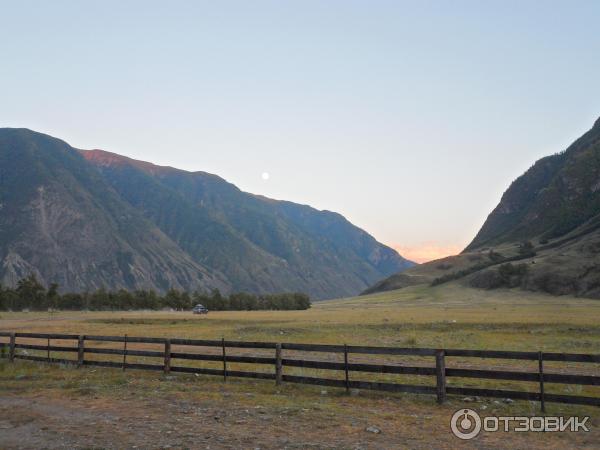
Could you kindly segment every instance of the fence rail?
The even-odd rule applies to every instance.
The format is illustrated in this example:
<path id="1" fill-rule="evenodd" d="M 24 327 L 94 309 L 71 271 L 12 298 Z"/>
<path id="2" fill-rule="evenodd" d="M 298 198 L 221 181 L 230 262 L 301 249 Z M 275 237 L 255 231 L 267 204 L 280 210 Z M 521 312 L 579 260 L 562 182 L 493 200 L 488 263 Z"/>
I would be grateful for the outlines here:
<path id="1" fill-rule="evenodd" d="M 461 395 L 506 398 L 535 401 L 539 401 L 543 411 L 547 402 L 600 406 L 600 397 L 576 395 L 551 394 L 545 392 L 545 383 L 587 386 L 600 386 L 600 376 L 569 373 L 553 373 L 544 371 L 544 362 L 600 363 L 600 354 L 551 353 L 485 350 L 377 347 L 364 346 L 258 342 L 215 340 L 178 339 L 122 336 L 98 336 L 65 334 L 0 332 L 0 338 L 8 338 L 8 342 L 0 342 L 1 354 L 11 361 L 18 359 L 33 361 L 118 368 L 213 375 L 228 377 L 239 377 L 274 380 L 279 384 L 286 382 L 355 389 L 368 389 L 384 391 L 430 394 L 436 395 L 438 402 L 443 403 L 448 395 Z M 468 367 L 446 367 L 447 358 L 458 358 L 503 359 L 538 362 L 538 371 L 475 369 Z M 447 386 L 447 378 L 458 378 L 532 382 L 538 385 L 537 392 L 471 387 Z M 432 357 L 432 366 L 418 366 L 349 362 L 350 354 L 422 357 Z M 435 385 L 419 385 L 350 379 L 350 373 L 393 374 L 435 377 Z M 284 373 L 285 367 L 315 369 L 344 372 L 344 379 L 311 377 Z M 343 354 L 343 362 L 284 357 L 284 351 L 293 352 L 326 353 Z M 232 363 L 267 365 L 273 367 L 273 372 L 260 372 L 232 370 L 228 367 Z M 173 364 L 173 360 L 222 362 L 222 369 L 195 367 Z M 243 349 L 274 350 L 273 356 L 227 355 L 227 349 Z M 183 347 L 214 347 L 220 349 L 219 353 L 196 353 L 172 350 L 173 345 Z M 137 357 L 160 358 L 161 364 L 127 363 L 127 356 Z M 86 354 L 123 356 L 122 362 L 85 359 Z M 134 343 L 162 345 L 163 351 L 132 349 L 126 346 Z M 123 343 L 122 348 L 86 347 L 85 342 Z M 51 353 L 77 353 L 77 359 L 52 358 Z M 51 340 L 76 341 L 76 346 L 52 345 Z M 45 339 L 45 345 L 37 343 L 23 343 L 22 339 Z M 25 350 L 45 351 L 47 356 L 29 355 Z"/>

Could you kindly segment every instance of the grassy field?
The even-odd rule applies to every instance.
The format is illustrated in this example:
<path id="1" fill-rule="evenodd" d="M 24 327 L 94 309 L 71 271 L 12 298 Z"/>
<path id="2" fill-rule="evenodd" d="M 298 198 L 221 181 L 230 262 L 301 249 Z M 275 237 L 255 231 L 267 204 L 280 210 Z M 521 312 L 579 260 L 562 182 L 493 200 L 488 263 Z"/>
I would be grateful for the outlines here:
<path id="1" fill-rule="evenodd" d="M 455 284 L 434 287 L 414 286 L 401 290 L 367 296 L 316 303 L 310 310 L 300 311 L 213 312 L 205 316 L 195 316 L 187 312 L 106 312 L 0 313 L 0 330 L 9 331 L 61 332 L 91 334 L 122 334 L 152 336 L 172 336 L 195 338 L 219 338 L 247 340 L 418 346 L 429 347 L 564 351 L 600 352 L 600 301 L 563 296 L 555 297 L 517 290 L 487 291 L 464 288 Z"/>
<path id="2" fill-rule="evenodd" d="M 167 421 L 190 416 L 180 411 L 195 407 L 194 417 L 202 422 L 208 419 L 197 412 L 198 405 L 222 418 L 209 420 L 211 428 L 206 439 L 211 448 L 246 448 L 250 443 L 243 440 L 250 427 L 269 425 L 273 431 L 256 437 L 252 444 L 262 448 L 392 448 L 399 446 L 414 448 L 455 448 L 460 442 L 449 433 L 448 421 L 453 411 L 468 404 L 461 398 L 451 398 L 447 405 L 437 406 L 433 397 L 398 394 L 393 395 L 361 391 L 347 395 L 340 389 L 287 385 L 276 387 L 269 381 L 228 380 L 225 384 L 218 377 L 185 375 L 166 378 L 161 374 L 109 369 L 70 369 L 23 362 L 12 364 L 3 362 L 0 373 L 0 412 L 19 410 L 32 423 L 39 421 L 28 416 L 32 411 L 18 401 L 35 398 L 49 411 L 60 416 L 92 404 L 99 410 L 110 410 L 129 426 L 120 434 L 98 432 L 83 439 L 86 445 L 111 448 L 132 447 L 145 435 L 133 433 L 144 421 Z M 5 313 L 0 314 L 0 330 L 92 334 L 249 340 L 280 342 L 334 343 L 395 346 L 600 353 L 600 301 L 569 297 L 554 297 L 520 291 L 482 291 L 449 284 L 436 287 L 417 286 L 375 295 L 317 303 L 308 311 L 215 312 L 202 317 L 185 312 L 95 312 Z M 592 432 L 551 434 L 488 433 L 471 443 L 480 448 L 529 447 L 595 447 L 600 440 L 599 433 L 592 427 Z M 505 415 L 532 414 L 539 412 L 539 406 L 532 402 L 505 403 L 491 399 L 478 399 L 468 405 L 484 414 L 501 413 Z M 590 415 L 594 425 L 600 417 L 596 408 L 548 404 L 548 413 Z M 531 383 L 459 381 L 449 380 L 458 385 L 522 388 Z M 572 390 L 569 386 L 548 386 L 549 391 L 600 396 L 596 387 Z M 194 448 L 184 437 L 176 439 L 162 434 L 155 438 L 167 445 Z M 518 362 L 488 360 L 476 363 L 489 367 L 507 366 L 522 369 L 526 365 Z M 24 430 L 11 422 L 6 426 L 9 448 Z M 560 366 L 584 373 L 598 374 L 600 369 L 596 364 Z M 78 439 L 80 429 L 58 431 L 63 426 L 61 422 L 50 428 L 58 436 Z M 394 376 L 411 382 L 432 383 L 429 377 Z M 292 417 L 298 430 L 285 439 L 285 426 Z M 379 426 L 383 433 L 365 432 L 369 425 Z M 141 419 L 134 414 L 134 404 L 146 412 Z M 363 375 L 362 379 L 370 378 L 390 380 L 390 376 Z M 215 430 L 228 434 L 220 442 Z M 453 362 L 472 365 L 477 362 L 465 360 Z M 174 430 L 186 427 L 174 421 Z M 0 444 L 3 419 L 0 415 Z M 303 374 L 311 375 L 310 370 L 300 369 Z M 549 363 L 549 369 L 560 367 Z"/>

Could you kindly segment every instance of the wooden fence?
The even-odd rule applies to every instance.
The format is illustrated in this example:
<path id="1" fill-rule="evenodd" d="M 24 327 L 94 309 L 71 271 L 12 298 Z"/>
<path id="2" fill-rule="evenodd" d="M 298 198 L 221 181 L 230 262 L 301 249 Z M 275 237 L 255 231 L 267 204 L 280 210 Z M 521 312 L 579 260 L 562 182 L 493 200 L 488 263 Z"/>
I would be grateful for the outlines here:
<path id="1" fill-rule="evenodd" d="M 600 397 L 545 393 L 545 383 L 587 386 L 600 386 L 600 377 L 594 369 L 594 375 L 544 371 L 544 362 L 585 363 L 600 363 L 600 355 L 566 353 L 412 348 L 233 341 L 156 338 L 119 336 L 83 336 L 67 334 L 17 333 L 0 332 L 0 337 L 9 341 L 0 343 L 1 353 L 11 361 L 15 359 L 92 366 L 162 371 L 167 374 L 171 372 L 205 374 L 226 377 L 243 377 L 274 380 L 278 384 L 286 382 L 338 387 L 348 389 L 368 389 L 392 392 L 435 394 L 439 403 L 443 403 L 448 395 L 458 395 L 507 398 L 540 402 L 543 411 L 547 402 L 600 406 Z M 453 358 L 468 359 L 483 358 L 499 360 L 537 361 L 537 371 L 496 370 L 464 367 L 446 366 L 447 361 Z M 447 385 L 446 380 L 452 377 L 461 378 L 534 382 L 536 391 L 521 391 Z M 402 384 L 378 381 L 357 380 L 349 375 L 355 373 L 392 374 L 435 377 L 435 385 Z M 380 355 L 431 358 L 431 365 L 375 364 L 349 361 L 351 355 Z M 328 370 L 343 374 L 343 378 L 318 378 L 283 373 L 286 367 Z M 343 355 L 343 362 L 283 357 L 285 353 L 309 352 L 314 354 L 331 353 Z M 262 372 L 231 370 L 230 363 L 242 363 L 272 366 L 272 370 Z M 184 366 L 186 360 L 222 362 L 222 369 Z M 273 352 L 270 356 L 235 355 L 228 354 L 228 349 L 246 349 Z M 118 361 L 106 361 L 85 359 L 90 354 L 118 355 L 123 357 Z M 128 344 L 160 344 L 161 351 L 128 349 Z M 213 354 L 172 350 L 173 346 L 189 349 L 190 347 L 213 348 Z M 155 364 L 127 362 L 127 356 L 159 359 Z M 85 347 L 87 342 L 106 343 L 121 343 L 120 348 Z M 76 359 L 50 357 L 52 353 L 77 353 Z M 52 345 L 52 340 L 74 341 L 74 346 Z M 27 350 L 44 351 L 44 356 L 28 354 Z M 22 339 L 34 340 L 38 343 L 23 343 Z"/>

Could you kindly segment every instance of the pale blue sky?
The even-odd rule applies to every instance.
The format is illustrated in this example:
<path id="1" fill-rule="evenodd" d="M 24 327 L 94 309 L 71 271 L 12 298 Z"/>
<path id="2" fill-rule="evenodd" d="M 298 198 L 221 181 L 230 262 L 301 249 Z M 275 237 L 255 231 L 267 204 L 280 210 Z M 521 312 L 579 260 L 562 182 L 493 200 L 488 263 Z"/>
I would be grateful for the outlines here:
<path id="1" fill-rule="evenodd" d="M 600 112 L 598 89 L 600 77 L 600 1 L 489 2 L 369 1 L 210 1 L 168 2 L 98 1 L 0 1 L 0 126 L 27 127 L 57 136 L 80 148 L 100 148 L 160 164 L 215 173 L 248 191 L 340 212 L 380 240 L 411 253 L 424 247 L 461 248 L 471 239 L 512 179 L 521 174 L 538 158 L 561 150 L 591 126 Z M 270 180 L 264 182 L 261 173 L 270 172 Z"/>

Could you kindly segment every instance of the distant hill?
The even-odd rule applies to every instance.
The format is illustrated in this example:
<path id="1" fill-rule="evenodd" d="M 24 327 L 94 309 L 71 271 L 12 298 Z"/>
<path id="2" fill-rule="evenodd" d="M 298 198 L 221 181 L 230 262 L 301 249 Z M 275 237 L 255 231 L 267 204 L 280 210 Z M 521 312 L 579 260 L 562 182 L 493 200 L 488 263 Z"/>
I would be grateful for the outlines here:
<path id="1" fill-rule="evenodd" d="M 557 294 L 572 294 L 600 298 L 600 118 L 592 128 L 563 152 L 540 159 L 524 174 L 515 180 L 503 195 L 501 201 L 488 217 L 481 229 L 462 254 L 418 266 L 403 273 L 386 278 L 365 291 L 369 293 L 400 288 L 410 284 L 425 283 L 439 283 L 456 280 L 481 288 L 517 287 Z"/>
<path id="2" fill-rule="evenodd" d="M 170 288 L 271 293 L 286 291 L 306 292 L 316 299 L 354 295 L 383 277 L 410 267 L 411 263 L 338 214 L 288 202 L 274 200 L 246 193 L 217 176 L 202 172 L 189 172 L 135 160 L 100 150 L 84 151 L 74 149 L 61 140 L 25 129 L 0 129 L 0 281 L 6 285 L 14 285 L 18 279 L 33 272 L 44 283 L 58 282 L 64 290 L 79 291 L 100 288 L 154 289 L 164 291 Z"/>

